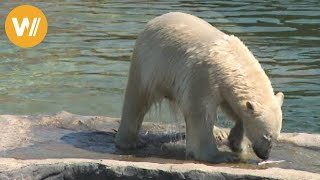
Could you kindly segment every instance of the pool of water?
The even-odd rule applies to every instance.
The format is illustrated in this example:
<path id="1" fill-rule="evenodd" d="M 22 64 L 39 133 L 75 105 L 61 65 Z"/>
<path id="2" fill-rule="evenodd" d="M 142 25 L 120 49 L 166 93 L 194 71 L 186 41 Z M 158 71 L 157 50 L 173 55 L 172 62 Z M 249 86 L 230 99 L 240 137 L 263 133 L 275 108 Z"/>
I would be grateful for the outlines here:
<path id="1" fill-rule="evenodd" d="M 61 0 L 53 2 L 44 2 L 28 1 L 29 4 L 39 7 L 46 14 L 49 25 L 47 37 L 40 45 L 30 49 L 22 49 L 14 46 L 7 39 L 3 28 L 0 28 L 0 114 L 44 114 L 53 113 L 64 110 L 83 115 L 102 115 L 120 117 L 123 95 L 127 79 L 130 57 L 136 36 L 143 28 L 145 23 L 155 17 L 164 13 L 174 11 L 186 12 L 199 16 L 225 32 L 240 37 L 255 55 L 260 62 L 272 81 L 275 91 L 283 91 L 285 95 L 285 101 L 283 106 L 284 120 L 284 131 L 320 132 L 320 4 L 319 0 L 310 0 L 300 1 L 296 0 L 258 1 L 251 0 L 211 1 L 101 1 L 83 2 L 75 0 Z M 5 18 L 10 10 L 21 3 L 14 1 L 0 1 L 0 25 L 4 27 Z"/>

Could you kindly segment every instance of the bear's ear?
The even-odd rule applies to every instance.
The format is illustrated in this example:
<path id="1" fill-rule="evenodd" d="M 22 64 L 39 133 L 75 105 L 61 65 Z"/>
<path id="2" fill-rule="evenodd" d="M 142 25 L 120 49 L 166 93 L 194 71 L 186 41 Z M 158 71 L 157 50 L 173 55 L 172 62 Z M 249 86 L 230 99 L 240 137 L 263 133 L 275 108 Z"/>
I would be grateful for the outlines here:
<path id="1" fill-rule="evenodd" d="M 284 98 L 284 94 L 282 92 L 278 92 L 275 96 L 276 96 L 276 100 L 277 99 L 280 106 L 282 106 Z"/>
<path id="2" fill-rule="evenodd" d="M 247 103 L 246 101 L 246 105 L 247 109 L 250 113 L 254 113 L 255 109 L 255 108 L 253 103 L 248 101 Z"/>

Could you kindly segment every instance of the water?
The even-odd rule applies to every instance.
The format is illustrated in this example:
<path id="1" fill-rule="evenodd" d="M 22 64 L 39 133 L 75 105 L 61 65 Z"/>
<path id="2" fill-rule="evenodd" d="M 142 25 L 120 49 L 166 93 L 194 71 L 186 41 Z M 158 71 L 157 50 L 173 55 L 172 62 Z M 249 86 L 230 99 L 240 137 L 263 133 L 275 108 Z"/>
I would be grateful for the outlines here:
<path id="1" fill-rule="evenodd" d="M 81 2 L 74 0 L 62 0 L 54 2 L 44 2 L 28 1 L 28 4 L 34 5 L 42 9 L 47 16 L 49 27 L 46 39 L 39 46 L 29 49 L 22 49 L 14 46 L 7 39 L 2 27 L 0 31 L 0 114 L 44 114 L 53 113 L 64 110 L 83 115 L 102 115 L 120 117 L 124 90 L 126 84 L 130 57 L 137 33 L 141 31 L 145 23 L 158 15 L 172 11 L 180 11 L 190 13 L 203 18 L 225 32 L 240 37 L 256 56 L 271 79 L 276 92 L 283 91 L 285 95 L 285 101 L 283 106 L 284 120 L 284 131 L 320 132 L 320 0 L 279 0 L 270 2 L 266 1 L 256 2 L 252 0 L 226 1 L 104 1 L 92 2 Z M 0 1 L 0 23 L 3 28 L 6 15 L 16 6 L 22 4 L 14 1 Z"/>

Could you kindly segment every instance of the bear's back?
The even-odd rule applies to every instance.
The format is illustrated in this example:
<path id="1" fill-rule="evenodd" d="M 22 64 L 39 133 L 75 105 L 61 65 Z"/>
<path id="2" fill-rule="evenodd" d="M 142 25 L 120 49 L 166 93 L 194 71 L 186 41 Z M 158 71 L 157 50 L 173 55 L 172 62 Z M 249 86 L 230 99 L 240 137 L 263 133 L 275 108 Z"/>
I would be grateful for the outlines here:
<path id="1" fill-rule="evenodd" d="M 186 69 L 188 63 L 195 63 L 199 60 L 208 57 L 210 47 L 216 42 L 227 35 L 222 32 L 203 20 L 195 16 L 189 14 L 178 12 L 172 12 L 157 17 L 148 22 L 143 31 L 138 36 L 135 46 L 132 62 L 139 65 L 144 70 L 141 76 L 149 78 L 150 74 L 161 73 L 169 75 L 167 64 L 170 64 L 172 69 Z M 191 61 L 190 60 L 190 56 L 194 56 L 196 54 L 197 58 Z"/>
<path id="2" fill-rule="evenodd" d="M 142 69 L 138 73 L 141 78 L 144 87 L 161 89 L 163 87 L 168 87 L 177 86 L 173 89 L 178 89 L 181 87 L 186 87 L 185 83 L 193 80 L 190 79 L 201 79 L 208 82 L 216 82 L 224 85 L 218 85 L 226 89 L 244 89 L 249 91 L 253 91 L 266 101 L 273 100 L 273 91 L 270 81 L 263 70 L 261 66 L 250 51 L 237 37 L 228 35 L 217 29 L 205 21 L 192 15 L 176 12 L 172 12 L 159 16 L 148 22 L 144 29 L 137 39 L 133 55 L 132 64 L 138 69 Z"/>
<path id="3" fill-rule="evenodd" d="M 186 44 L 193 43 L 191 44 L 200 43 L 206 43 L 213 42 L 222 37 L 224 33 L 214 27 L 207 22 L 195 16 L 189 14 L 178 12 L 171 12 L 157 17 L 152 20 L 148 22 L 144 30 L 137 39 L 145 40 L 150 38 L 151 36 L 153 40 L 157 39 L 157 36 L 162 39 L 165 38 L 171 40 L 179 41 L 179 44 Z"/>

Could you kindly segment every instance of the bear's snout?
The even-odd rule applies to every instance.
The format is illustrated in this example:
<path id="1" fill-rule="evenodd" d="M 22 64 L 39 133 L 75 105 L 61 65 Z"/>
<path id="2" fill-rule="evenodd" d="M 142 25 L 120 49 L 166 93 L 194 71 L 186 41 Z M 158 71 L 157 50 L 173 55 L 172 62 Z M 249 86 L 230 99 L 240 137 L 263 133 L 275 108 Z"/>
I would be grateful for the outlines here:
<path id="1" fill-rule="evenodd" d="M 266 160 L 269 158 L 272 146 L 272 143 L 267 143 L 269 144 L 259 144 L 253 145 L 253 149 L 255 154 L 261 159 Z"/>

